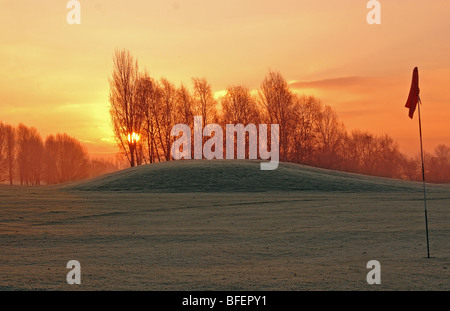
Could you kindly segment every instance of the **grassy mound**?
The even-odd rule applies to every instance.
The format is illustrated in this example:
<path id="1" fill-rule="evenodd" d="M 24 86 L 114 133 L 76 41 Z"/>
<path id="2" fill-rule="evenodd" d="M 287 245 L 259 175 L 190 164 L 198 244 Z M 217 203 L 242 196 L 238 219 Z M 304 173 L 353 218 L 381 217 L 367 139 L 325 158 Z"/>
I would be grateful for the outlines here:
<path id="1" fill-rule="evenodd" d="M 130 168 L 87 181 L 71 184 L 64 187 L 74 190 L 95 191 L 168 193 L 217 192 L 273 192 L 296 191 L 354 192 L 387 192 L 408 191 L 415 192 L 420 191 L 421 183 L 402 181 L 327 170 L 289 163 L 281 163 L 277 169 L 272 171 L 260 171 L 260 161 L 252 160 L 190 160 L 159 163 Z"/>

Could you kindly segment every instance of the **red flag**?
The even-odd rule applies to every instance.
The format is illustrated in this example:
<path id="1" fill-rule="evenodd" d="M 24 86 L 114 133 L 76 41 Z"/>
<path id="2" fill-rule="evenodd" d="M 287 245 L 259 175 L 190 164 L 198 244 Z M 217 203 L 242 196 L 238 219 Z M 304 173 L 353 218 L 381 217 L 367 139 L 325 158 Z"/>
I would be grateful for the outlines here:
<path id="1" fill-rule="evenodd" d="M 419 92 L 420 94 L 419 84 L 418 69 L 416 66 L 413 71 L 413 74 L 411 87 L 409 95 L 407 102 L 405 106 L 407 108 L 409 108 L 409 116 L 412 120 L 419 98 Z"/>

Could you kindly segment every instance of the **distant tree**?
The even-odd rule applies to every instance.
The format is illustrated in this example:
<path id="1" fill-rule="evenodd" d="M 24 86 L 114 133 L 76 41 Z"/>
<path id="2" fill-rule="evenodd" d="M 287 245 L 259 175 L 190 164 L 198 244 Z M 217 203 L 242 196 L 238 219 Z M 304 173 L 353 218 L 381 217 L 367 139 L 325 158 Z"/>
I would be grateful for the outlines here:
<path id="1" fill-rule="evenodd" d="M 291 118 L 294 106 L 293 95 L 284 77 L 278 72 L 274 72 L 270 71 L 261 84 L 259 92 L 260 103 L 266 113 L 266 115 L 270 124 L 278 124 L 280 133 L 279 135 L 280 145 L 280 158 L 283 162 L 288 160 L 289 147 L 288 142 L 290 137 L 293 123 Z"/>
<path id="2" fill-rule="evenodd" d="M 412 180 L 416 180 L 416 181 L 420 180 L 421 173 L 420 164 L 421 160 L 417 157 L 410 157 L 406 155 L 402 154 L 400 159 L 399 162 L 400 177 L 401 179 Z"/>
<path id="3" fill-rule="evenodd" d="M 35 128 L 29 128 L 22 124 L 19 124 L 17 128 L 17 162 L 19 179 L 21 185 L 38 185 L 41 183 L 44 166 L 44 145 L 41 136 Z"/>
<path id="4" fill-rule="evenodd" d="M 450 162 L 450 147 L 446 145 L 442 144 L 439 144 L 435 149 L 435 153 L 436 157 L 446 163 Z"/>
<path id="5" fill-rule="evenodd" d="M 202 116 L 203 128 L 209 123 L 213 120 L 216 113 L 216 102 L 213 95 L 212 90 L 210 85 L 205 78 L 192 78 L 194 93 L 195 111 L 196 115 Z"/>
<path id="6" fill-rule="evenodd" d="M 4 181 L 6 178 L 7 165 L 6 156 L 6 135 L 5 126 L 1 121 L 0 124 L 0 181 Z"/>
<path id="7" fill-rule="evenodd" d="M 248 88 L 244 86 L 238 85 L 234 85 L 227 88 L 226 95 L 221 98 L 222 112 L 222 119 L 225 123 L 230 124 L 241 124 L 246 125 L 251 123 L 256 124 L 260 123 L 260 115 L 255 100 L 252 96 Z"/>
<path id="8" fill-rule="evenodd" d="M 57 134 L 54 136 L 52 135 L 48 136 L 45 142 L 45 146 L 47 158 L 47 168 L 46 166 L 47 174 L 47 183 L 51 184 L 54 183 L 62 183 L 82 179 L 89 176 L 88 165 L 88 158 L 86 149 L 81 144 L 78 140 L 65 134 Z"/>
<path id="9" fill-rule="evenodd" d="M 160 87 L 161 93 L 159 109 L 158 108 L 156 116 L 157 134 L 162 152 L 165 161 L 170 161 L 171 159 L 170 152 L 173 139 L 171 135 L 171 128 L 175 125 L 175 121 L 177 101 L 177 96 L 178 96 L 176 87 L 169 81 L 165 78 L 161 78 L 160 83 Z"/>
<path id="10" fill-rule="evenodd" d="M 106 174 L 119 170 L 118 164 L 111 160 L 100 158 L 94 158 L 89 161 L 89 177 L 91 178 L 102 175 Z"/>
<path id="11" fill-rule="evenodd" d="M 194 121 L 194 104 L 195 106 L 194 100 L 189 90 L 182 84 L 177 91 L 177 95 L 176 116 L 177 123 L 180 123 L 192 126 Z"/>
<path id="12" fill-rule="evenodd" d="M 5 157 L 6 162 L 8 178 L 10 185 L 14 184 L 13 183 L 15 165 L 16 149 L 16 131 L 14 127 L 10 125 L 5 125 L 4 129 L 5 131 L 5 153 L 6 159 Z"/>
<path id="13" fill-rule="evenodd" d="M 228 136 L 228 132 L 226 132 L 226 125 L 231 124 L 235 125 L 242 124 L 246 130 L 248 126 L 255 126 L 254 128 L 257 132 L 257 125 L 262 122 L 259 120 L 261 119 L 255 99 L 251 94 L 248 88 L 240 85 L 234 85 L 227 88 L 226 94 L 220 100 L 222 110 L 221 123 L 225 130 L 227 136 L 224 142 L 223 150 L 226 151 L 226 140 L 233 141 L 236 147 L 239 143 L 237 135 L 233 134 Z M 249 159 L 250 153 L 250 133 L 246 133 L 243 141 L 245 145 L 245 157 Z M 234 148 L 234 157 L 238 158 L 238 147 Z M 254 137 L 255 144 L 257 137 Z"/>
<path id="14" fill-rule="evenodd" d="M 291 122 L 289 124 L 291 128 L 288 142 L 290 146 L 290 159 L 295 162 L 310 165 L 315 164 L 315 152 L 318 147 L 319 127 L 322 109 L 323 109 L 322 104 L 318 99 L 312 96 L 294 96 L 293 98 L 294 104 L 291 115 Z"/>
<path id="15" fill-rule="evenodd" d="M 111 106 L 110 111 L 116 143 L 127 158 L 131 167 L 136 166 L 137 150 L 137 144 L 139 143 L 144 114 L 137 99 L 137 83 L 139 75 L 138 63 L 128 51 L 124 50 L 116 50 L 113 59 L 113 72 L 110 81 L 110 102 Z"/>
<path id="16" fill-rule="evenodd" d="M 426 179 L 432 182 L 439 183 L 443 183 L 450 182 L 450 149 L 448 146 L 441 144 L 436 147 L 434 151 L 434 156 L 430 155 L 426 164 L 428 169 L 427 175 Z"/>
<path id="17" fill-rule="evenodd" d="M 330 106 L 325 106 L 319 114 L 318 116 L 317 125 L 317 164 L 322 167 L 329 168 L 335 168 L 339 167 L 343 151 L 343 146 L 345 135 L 345 128 L 342 122 L 339 121 L 337 114 Z"/>
<path id="18" fill-rule="evenodd" d="M 376 136 L 367 132 L 363 132 L 359 130 L 354 130 L 346 140 L 345 152 L 347 164 L 347 169 L 354 172 L 385 177 L 395 177 L 399 178 L 405 170 L 401 167 L 400 162 L 403 158 L 401 154 L 398 150 L 398 144 L 390 137 L 388 135 Z"/>
<path id="19" fill-rule="evenodd" d="M 189 126 L 191 131 L 191 158 L 195 157 L 194 156 L 194 130 L 193 126 L 194 122 L 195 106 L 195 102 L 193 97 L 191 93 L 188 88 L 181 84 L 177 91 L 177 95 L 175 113 L 175 119 L 177 124 L 185 124 Z"/>
<path id="20" fill-rule="evenodd" d="M 398 143 L 393 140 L 393 138 L 386 134 L 377 137 L 376 146 L 375 166 L 375 170 L 371 174 L 384 177 L 395 178 L 399 178 L 401 174 L 401 171 L 399 163 L 401 160 L 401 152 L 400 154 Z"/>
<path id="21" fill-rule="evenodd" d="M 157 82 L 149 76 L 147 72 L 141 74 L 138 82 L 137 93 L 137 98 L 143 118 L 142 125 L 142 132 L 143 136 L 141 142 L 144 147 L 145 154 L 144 160 L 145 162 L 154 163 L 157 159 L 160 161 L 156 139 L 157 124 L 156 115 L 157 115 L 162 94 L 161 90 Z"/>
<path id="22" fill-rule="evenodd" d="M 349 165 L 348 167 L 350 171 L 367 174 L 374 170 L 373 163 L 376 156 L 375 141 L 374 135 L 373 135 L 368 132 L 363 132 L 359 130 L 353 130 L 348 138 L 346 142 L 346 151 L 347 161 Z"/>

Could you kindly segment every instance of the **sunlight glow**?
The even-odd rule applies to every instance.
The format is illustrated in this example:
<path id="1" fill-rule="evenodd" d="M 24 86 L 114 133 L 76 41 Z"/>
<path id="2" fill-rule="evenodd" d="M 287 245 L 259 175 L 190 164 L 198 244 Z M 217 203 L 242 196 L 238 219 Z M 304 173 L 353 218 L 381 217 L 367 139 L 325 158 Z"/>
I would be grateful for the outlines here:
<path id="1" fill-rule="evenodd" d="M 134 131 L 132 134 L 128 134 L 128 141 L 131 143 L 135 143 L 139 142 L 140 138 L 140 135 L 135 133 Z"/>

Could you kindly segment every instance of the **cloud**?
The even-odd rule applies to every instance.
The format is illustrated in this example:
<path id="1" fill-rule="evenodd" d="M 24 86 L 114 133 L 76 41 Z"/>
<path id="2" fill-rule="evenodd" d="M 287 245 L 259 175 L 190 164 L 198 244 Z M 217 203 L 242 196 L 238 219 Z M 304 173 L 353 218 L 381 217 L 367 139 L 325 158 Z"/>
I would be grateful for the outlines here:
<path id="1" fill-rule="evenodd" d="M 319 80 L 307 81 L 294 81 L 290 83 L 290 87 L 297 90 L 308 89 L 315 89 L 331 91 L 344 91 L 350 93 L 368 93 L 379 90 L 384 89 L 388 87 L 392 88 L 392 86 L 399 82 L 397 79 L 380 77 L 346 76 L 348 77 L 327 78 Z"/>
<path id="2" fill-rule="evenodd" d="M 366 84 L 375 79 L 366 77 L 352 76 L 348 76 L 350 77 L 345 77 L 331 78 L 319 80 L 309 81 L 294 81 L 289 84 L 293 88 L 324 88 L 329 89 L 347 87 L 356 86 L 362 84 Z"/>

